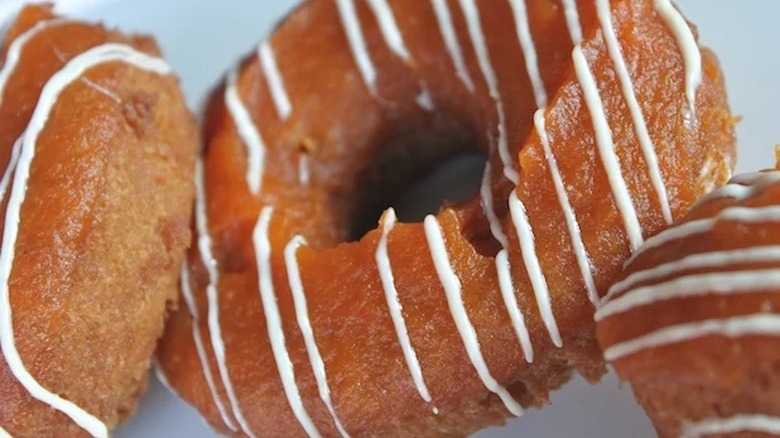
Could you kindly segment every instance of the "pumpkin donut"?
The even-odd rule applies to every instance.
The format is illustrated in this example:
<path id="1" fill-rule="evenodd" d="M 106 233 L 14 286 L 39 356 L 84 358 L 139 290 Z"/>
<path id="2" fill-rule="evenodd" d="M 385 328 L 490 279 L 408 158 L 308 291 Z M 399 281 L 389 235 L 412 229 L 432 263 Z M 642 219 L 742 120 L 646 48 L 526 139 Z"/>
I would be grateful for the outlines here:
<path id="1" fill-rule="evenodd" d="M 24 8 L 6 35 L 0 72 L 0 139 L 2 235 L 0 258 L 0 436 L 28 437 L 81 436 L 107 437 L 110 429 L 131 414 L 145 385 L 157 338 L 162 334 L 166 305 L 174 302 L 178 293 L 178 274 L 190 236 L 190 210 L 194 193 L 193 174 L 199 134 L 168 65 L 161 58 L 152 38 L 126 35 L 100 27 L 55 16 L 46 5 Z"/>
<path id="2" fill-rule="evenodd" d="M 637 397 L 651 417 L 661 437 L 757 437 L 780 435 L 780 376 L 778 372 L 780 361 L 780 300 L 777 295 L 780 285 L 780 231 L 777 226 L 780 216 L 780 171 L 775 171 L 737 176 L 725 187 L 706 196 L 683 221 L 649 241 L 628 265 L 622 280 L 611 289 L 604 305 L 597 313 L 599 338 L 605 349 L 605 354 L 622 378 L 630 382 Z"/>
<path id="3" fill-rule="evenodd" d="M 733 161 L 735 134 L 716 57 L 697 46 L 696 33 L 668 1 L 313 0 L 296 9 L 232 74 L 214 96 L 205 116 L 205 155 L 198 169 L 195 225 L 199 243 L 190 253 L 181 284 L 185 305 L 173 316 L 158 352 L 161 372 L 183 399 L 196 406 L 218 431 L 237 436 L 399 436 L 462 435 L 547 403 L 549 391 L 562 385 L 575 370 L 596 381 L 606 370 L 595 337 L 592 303 L 611 285 L 634 248 L 687 211 L 694 199 L 727 180 Z M 391 208 L 382 213 L 378 228 L 361 233 L 403 189 L 449 157 L 476 150 L 489 157 L 480 194 L 464 204 L 447 206 L 421 223 L 400 223 Z"/>

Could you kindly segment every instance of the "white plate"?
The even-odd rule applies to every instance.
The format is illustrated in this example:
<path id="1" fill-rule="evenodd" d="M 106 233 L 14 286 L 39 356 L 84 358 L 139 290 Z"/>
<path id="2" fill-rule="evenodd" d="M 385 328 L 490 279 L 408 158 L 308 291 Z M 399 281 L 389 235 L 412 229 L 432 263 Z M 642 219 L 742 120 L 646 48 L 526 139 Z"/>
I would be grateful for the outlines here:
<path id="1" fill-rule="evenodd" d="M 57 8 L 80 17 L 102 20 L 125 30 L 155 33 L 166 55 L 181 77 L 189 103 L 195 108 L 209 89 L 238 57 L 246 53 L 297 2 L 290 0 L 61 0 Z M 780 27 L 775 23 L 780 14 L 780 2 L 773 0 L 680 0 L 681 8 L 699 27 L 703 42 L 715 49 L 725 68 L 734 112 L 745 117 L 738 130 L 740 142 L 739 171 L 750 171 L 773 165 L 772 146 L 780 142 L 780 86 L 776 85 L 780 68 Z M 641 438 L 654 436 L 650 425 L 626 388 L 621 389 L 612 375 L 593 388 L 579 379 L 553 395 L 553 405 L 541 411 L 531 411 L 523 418 L 512 421 L 506 428 L 484 431 L 478 437 L 564 437 Z M 119 438 L 143 437 L 148 438 L 207 438 L 215 436 L 194 411 L 170 394 L 154 381 L 142 402 L 139 414 L 115 434 Z M 0 19 L 4 9 L 8 9 L 19 0 L 0 0 Z"/>

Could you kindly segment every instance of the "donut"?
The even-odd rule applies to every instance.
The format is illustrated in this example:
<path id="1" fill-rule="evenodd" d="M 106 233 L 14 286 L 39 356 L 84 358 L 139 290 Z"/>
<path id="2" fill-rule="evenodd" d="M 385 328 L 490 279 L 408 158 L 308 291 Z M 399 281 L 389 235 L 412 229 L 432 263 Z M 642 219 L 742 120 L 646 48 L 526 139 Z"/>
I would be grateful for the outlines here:
<path id="1" fill-rule="evenodd" d="M 734 158 L 734 133 L 721 73 L 713 53 L 699 48 L 695 31 L 670 2 L 642 0 L 599 1 L 377 0 L 311 0 L 304 3 L 230 73 L 213 95 L 204 117 L 205 155 L 196 167 L 195 240 L 182 275 L 182 307 L 172 316 L 158 349 L 159 373 L 182 399 L 195 406 L 218 432 L 235 436 L 395 436 L 464 435 L 549 402 L 549 391 L 565 383 L 575 370 L 595 382 L 606 369 L 595 335 L 594 305 L 616 278 L 634 248 L 686 213 L 696 198 L 727 181 Z M 487 155 L 483 184 L 474 199 L 445 207 L 420 223 L 403 223 L 388 205 L 410 185 L 446 160 L 467 151 Z"/>
<path id="2" fill-rule="evenodd" d="M 77 436 L 107 437 L 112 428 L 132 413 L 145 386 L 156 341 L 162 334 L 165 315 L 178 298 L 178 273 L 190 240 L 191 209 L 194 196 L 194 169 L 200 135 L 174 78 L 151 37 L 129 36 L 94 25 L 56 16 L 48 5 L 24 7 L 8 31 L 2 51 L 4 61 L 0 70 L 0 144 L 2 215 L 2 241 L 0 255 L 0 436 L 28 437 Z"/>
<path id="3" fill-rule="evenodd" d="M 613 363 L 620 376 L 631 384 L 636 395 L 652 419 L 661 437 L 744 437 L 780 435 L 780 403 L 777 397 L 780 380 L 778 373 L 780 321 L 777 293 L 780 288 L 778 245 L 780 241 L 777 225 L 780 215 L 780 170 L 736 176 L 728 185 L 704 197 L 687 217 L 675 226 L 647 241 L 645 246 L 629 263 L 621 281 L 614 285 L 597 313 L 599 339 L 604 347 L 606 359 Z"/>

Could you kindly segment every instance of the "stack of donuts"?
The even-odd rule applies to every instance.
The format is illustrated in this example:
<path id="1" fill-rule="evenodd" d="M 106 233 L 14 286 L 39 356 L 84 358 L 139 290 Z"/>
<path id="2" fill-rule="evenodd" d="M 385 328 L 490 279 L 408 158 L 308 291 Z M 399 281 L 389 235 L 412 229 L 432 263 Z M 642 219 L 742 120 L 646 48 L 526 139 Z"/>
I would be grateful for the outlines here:
<path id="1" fill-rule="evenodd" d="M 779 414 L 776 297 L 778 170 L 730 179 L 735 160 L 735 134 L 722 74 L 714 53 L 699 46 L 697 31 L 670 0 L 307 0 L 229 72 L 208 100 L 198 129 L 173 76 L 151 37 L 129 35 L 54 15 L 49 5 L 24 7 L 5 35 L 0 72 L 0 205 L 3 219 L 0 267 L 0 437 L 105 436 L 134 411 L 151 366 L 170 389 L 198 410 L 216 431 L 235 437 L 463 436 L 549 403 L 549 394 L 578 373 L 596 383 L 610 362 L 632 387 L 663 437 L 780 434 Z M 462 203 L 446 204 L 419 223 L 402 223 L 391 203 L 444 162 L 465 153 L 480 153 L 487 158 L 478 194 Z"/>

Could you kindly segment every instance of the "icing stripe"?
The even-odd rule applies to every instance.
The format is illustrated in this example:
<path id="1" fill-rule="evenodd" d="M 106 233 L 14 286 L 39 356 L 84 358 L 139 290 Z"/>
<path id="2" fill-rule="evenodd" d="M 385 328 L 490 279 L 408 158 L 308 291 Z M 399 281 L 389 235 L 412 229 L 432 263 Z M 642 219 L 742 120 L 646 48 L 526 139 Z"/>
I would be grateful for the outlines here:
<path id="1" fill-rule="evenodd" d="M 670 300 L 702 296 L 746 294 L 780 288 L 780 270 L 774 269 L 757 270 L 730 272 L 721 272 L 691 275 L 677 278 L 673 280 L 650 286 L 637 288 L 604 304 L 595 314 L 596 321 L 600 321 L 608 317 L 627 312 L 638 307 L 646 306 Z"/>
<path id="2" fill-rule="evenodd" d="M 506 116 L 504 106 L 498 85 L 498 80 L 490 59 L 489 52 L 483 31 L 477 6 L 474 0 L 458 0 L 466 20 L 469 34 L 483 75 L 487 84 L 490 96 L 495 102 L 498 121 L 498 151 L 504 166 L 503 172 L 506 178 L 515 184 L 519 183 L 519 173 L 513 168 L 514 161 L 509 150 L 506 125 Z"/>
<path id="3" fill-rule="evenodd" d="M 98 65 L 113 62 L 122 62 L 140 69 L 163 75 L 170 74 L 170 67 L 161 59 L 150 56 L 125 45 L 115 44 L 105 44 L 88 50 L 73 58 L 59 71 L 53 75 L 45 85 L 28 126 L 22 138 L 21 152 L 11 188 L 11 192 L 6 212 L 0 256 L 0 274 L 4 280 L 0 284 L 0 347 L 11 372 L 34 398 L 65 414 L 86 431 L 95 437 L 106 437 L 108 433 L 107 427 L 102 421 L 71 402 L 45 389 L 26 369 L 15 345 L 9 286 L 9 282 L 15 256 L 15 248 L 18 235 L 21 210 L 26 194 L 31 165 L 36 153 L 36 143 L 61 92 L 89 69 Z"/>
<path id="4" fill-rule="evenodd" d="M 1 425 L 0 428 L 0 438 L 13 438 L 10 434 L 10 433 L 5 430 Z"/>
<path id="5" fill-rule="evenodd" d="M 334 0 L 338 10 L 340 17 L 353 57 L 360 72 L 364 82 L 372 96 L 377 94 L 376 84 L 377 72 L 369 55 L 362 29 L 361 28 L 353 0 Z"/>
<path id="6" fill-rule="evenodd" d="M 627 266 L 637 259 L 641 255 L 645 253 L 651 249 L 659 247 L 668 243 L 686 238 L 693 235 L 702 234 L 709 231 L 713 228 L 714 223 L 714 219 L 699 219 L 683 223 L 675 227 L 669 228 L 649 239 L 629 258 L 625 264 Z"/>
<path id="7" fill-rule="evenodd" d="M 7 83 L 11 76 L 15 71 L 21 57 L 21 53 L 25 45 L 33 38 L 44 30 L 50 27 L 60 25 L 68 22 L 68 20 L 62 19 L 51 19 L 53 20 L 42 21 L 37 23 L 32 27 L 20 35 L 10 43 L 4 63 L 0 72 L 0 102 L 2 102 Z"/>
<path id="8" fill-rule="evenodd" d="M 682 324 L 664 328 L 625 342 L 619 343 L 605 350 L 605 359 L 611 362 L 647 349 L 672 345 L 709 336 L 721 336 L 734 339 L 745 336 L 780 336 L 780 316 L 768 314 L 756 314 L 758 315 L 741 316 L 727 319 L 711 320 Z"/>
<path id="9" fill-rule="evenodd" d="M 11 156 L 7 167 L 0 181 L 0 201 L 5 197 L 11 178 L 16 167 L 20 156 L 23 142 L 23 137 L 19 137 L 12 147 Z"/>
<path id="10" fill-rule="evenodd" d="M 303 186 L 308 186 L 311 180 L 310 161 L 310 157 L 308 153 L 302 153 L 299 159 L 298 165 L 299 183 Z"/>
<path id="11" fill-rule="evenodd" d="M 200 331 L 200 316 L 191 287 L 189 272 L 185 262 L 181 268 L 180 278 L 181 290 L 185 302 L 192 318 L 192 334 L 199 360 L 201 364 L 202 371 L 213 400 L 224 423 L 232 431 L 237 431 L 237 427 L 228 413 L 217 391 L 213 377 L 212 371 L 204 345 Z M 177 391 L 171 390 L 175 395 Z M 168 383 L 167 387 L 172 388 Z M 164 377 L 161 370 L 160 374 Z"/>
<path id="12" fill-rule="evenodd" d="M 544 110 L 538 110 L 534 116 L 534 124 L 540 139 L 551 174 L 559 204 L 563 212 L 579 269 L 584 281 L 589 298 L 594 305 L 598 302 L 598 293 L 593 276 L 590 258 L 581 235 L 581 229 L 569 199 L 557 161 L 551 147 L 546 128 Z"/>
<path id="13" fill-rule="evenodd" d="M 226 352 L 220 324 L 219 296 L 217 286 L 219 282 L 219 276 L 218 263 L 212 252 L 212 242 L 208 227 L 208 222 L 204 174 L 202 158 L 197 158 L 196 165 L 195 185 L 196 189 L 195 210 L 195 221 L 197 232 L 197 244 L 202 263 L 208 273 L 208 284 L 206 290 L 208 310 L 207 319 L 211 343 L 220 376 L 231 406 L 232 412 L 242 431 L 252 438 L 256 437 L 243 415 L 234 390 L 227 365 Z"/>
<path id="14" fill-rule="evenodd" d="M 239 94 L 237 86 L 238 70 L 234 70 L 229 73 L 224 98 L 226 106 L 234 122 L 238 134 L 247 149 L 247 172 L 246 177 L 248 186 L 253 194 L 258 194 L 261 190 L 264 173 L 266 151 L 266 147 L 261 135 L 248 110 L 243 103 Z"/>
<path id="15" fill-rule="evenodd" d="M 253 232 L 253 240 L 257 265 L 259 294 L 262 302 L 271 348 L 283 388 L 291 410 L 307 434 L 311 437 L 321 437 L 320 433 L 305 408 L 295 379 L 294 365 L 291 360 L 287 349 L 281 316 L 279 311 L 273 283 L 271 268 L 271 244 L 269 238 L 269 230 L 274 208 L 266 207 L 262 211 Z"/>
<path id="16" fill-rule="evenodd" d="M 471 94 L 475 92 L 475 86 L 465 62 L 460 44 L 457 37 L 450 9 L 446 0 L 430 0 L 435 13 L 438 25 L 447 50 L 455 68 L 457 76 Z"/>
<path id="17" fill-rule="evenodd" d="M 276 111 L 279 117 L 283 120 L 287 120 L 292 112 L 292 106 L 286 90 L 284 81 L 278 68 L 274 51 L 269 41 L 265 41 L 259 45 L 258 52 L 261 67 L 265 76 Z"/>
<path id="18" fill-rule="evenodd" d="M 451 314 L 470 360 L 481 380 L 487 389 L 499 396 L 506 407 L 513 415 L 520 416 L 523 412 L 522 406 L 513 399 L 511 395 L 491 374 L 483 357 L 476 331 L 469 318 L 462 297 L 462 288 L 460 280 L 452 267 L 441 227 L 435 216 L 430 215 L 425 218 L 424 226 L 427 241 L 437 275 L 443 287 Z"/>
<path id="19" fill-rule="evenodd" d="M 730 183 L 700 198 L 691 209 L 694 209 L 706 203 L 717 199 L 730 198 L 736 201 L 741 201 L 754 196 L 772 186 L 780 182 L 780 172 L 774 171 L 769 172 L 757 173 L 743 175 L 733 178 Z"/>
<path id="20" fill-rule="evenodd" d="M 621 47 L 613 26 L 609 0 L 596 0 L 597 13 L 609 55 L 612 60 L 621 85 L 624 99 L 630 111 L 635 131 L 647 165 L 651 183 L 658 196 L 664 219 L 669 226 L 673 223 L 671 208 L 665 184 L 654 145 L 650 137 L 646 121 L 636 95 L 626 62 L 621 52 Z"/>
<path id="21" fill-rule="evenodd" d="M 564 7 L 564 12 L 568 29 L 573 43 L 574 45 L 578 45 L 582 43 L 583 39 L 578 10 L 577 9 L 577 5 L 574 0 L 562 0 Z"/>
<path id="22" fill-rule="evenodd" d="M 432 97 L 429 90 L 422 83 L 422 89 L 416 98 L 416 103 L 423 109 L 427 111 L 432 111 L 436 108 Z"/>
<path id="23" fill-rule="evenodd" d="M 382 284 L 387 304 L 399 343 L 402 349 L 405 360 L 413 381 L 422 399 L 430 404 L 432 399 L 424 380 L 423 374 L 417 356 L 410 339 L 402 311 L 402 307 L 394 281 L 394 276 L 388 251 L 388 239 L 397 221 L 395 211 L 391 208 L 384 214 L 382 234 L 375 255 L 375 259 Z"/>
<path id="24" fill-rule="evenodd" d="M 600 157 L 608 177 L 612 192 L 619 211 L 622 217 L 630 242 L 632 251 L 637 250 L 643 242 L 642 230 L 625 180 L 622 176 L 619 159 L 616 152 L 611 130 L 607 120 L 606 114 L 596 81 L 591 71 L 584 53 L 580 46 L 575 46 L 572 55 L 575 71 L 588 109 L 591 116 L 592 122 Z"/>
<path id="25" fill-rule="evenodd" d="M 525 0 L 508 0 L 513 12 L 518 39 L 522 49 L 524 56 L 527 72 L 534 91 L 535 101 L 538 108 L 546 108 L 548 99 L 545 87 L 538 64 L 538 57 L 533 39 L 530 30 L 526 5 Z"/>
<path id="26" fill-rule="evenodd" d="M 616 296 L 632 288 L 636 285 L 667 277 L 690 270 L 698 270 L 710 268 L 725 268 L 740 264 L 780 262 L 780 246 L 761 247 L 695 254 L 642 271 L 636 272 L 632 274 L 624 280 L 614 285 L 610 290 L 610 296 Z"/>
<path id="27" fill-rule="evenodd" d="M 553 311 L 547 282 L 541 267 L 535 247 L 535 238 L 524 206 L 517 196 L 514 190 L 509 199 L 509 204 L 512 220 L 518 235 L 518 239 L 524 263 L 536 298 L 538 309 L 547 330 L 554 345 L 560 348 L 563 344 Z"/>
<path id="28" fill-rule="evenodd" d="M 758 414 L 744 414 L 725 418 L 713 418 L 702 421 L 698 423 L 686 425 L 683 430 L 683 438 L 698 438 L 711 435 L 717 435 L 732 434 L 742 432 L 752 432 L 769 434 L 774 435 L 780 435 L 780 417 L 774 417 Z"/>
<path id="29" fill-rule="evenodd" d="M 656 11 L 662 18 L 674 36 L 680 48 L 685 62 L 686 78 L 686 94 L 691 112 L 695 113 L 696 93 L 697 88 L 702 82 L 702 60 L 696 39 L 691 29 L 685 19 L 682 15 L 669 0 L 654 0 L 654 6 Z"/>
<path id="30" fill-rule="evenodd" d="M 367 2 L 378 22 L 380 30 L 388 47 L 399 57 L 405 61 L 411 61 L 411 55 L 405 43 L 402 35 L 394 16 L 391 8 L 386 0 L 368 0 Z"/>
<path id="31" fill-rule="evenodd" d="M 332 402 L 325 366 L 314 336 L 313 329 L 309 317 L 308 306 L 304 290 L 297 258 L 297 250 L 308 243 L 302 236 L 296 236 L 289 242 L 284 251 L 285 263 L 287 269 L 288 281 L 292 294 L 296 315 L 297 322 L 304 340 L 311 367 L 317 384 L 320 397 L 332 418 L 337 429 L 342 437 L 350 438 L 339 419 Z"/>
<path id="32" fill-rule="evenodd" d="M 502 248 L 508 248 L 509 244 L 508 239 L 503 230 L 501 222 L 498 218 L 495 209 L 494 200 L 491 183 L 492 175 L 492 166 L 488 159 L 484 172 L 480 192 L 482 206 L 489 223 L 491 233 L 497 241 L 501 244 Z"/>
<path id="33" fill-rule="evenodd" d="M 534 353 L 529 332 L 525 323 L 524 316 L 519 307 L 512 280 L 511 271 L 511 265 L 508 256 L 507 249 L 502 249 L 497 255 L 495 260 L 498 277 L 498 283 L 501 294 L 513 325 L 514 329 L 522 348 L 525 359 L 528 363 L 532 363 Z"/>

